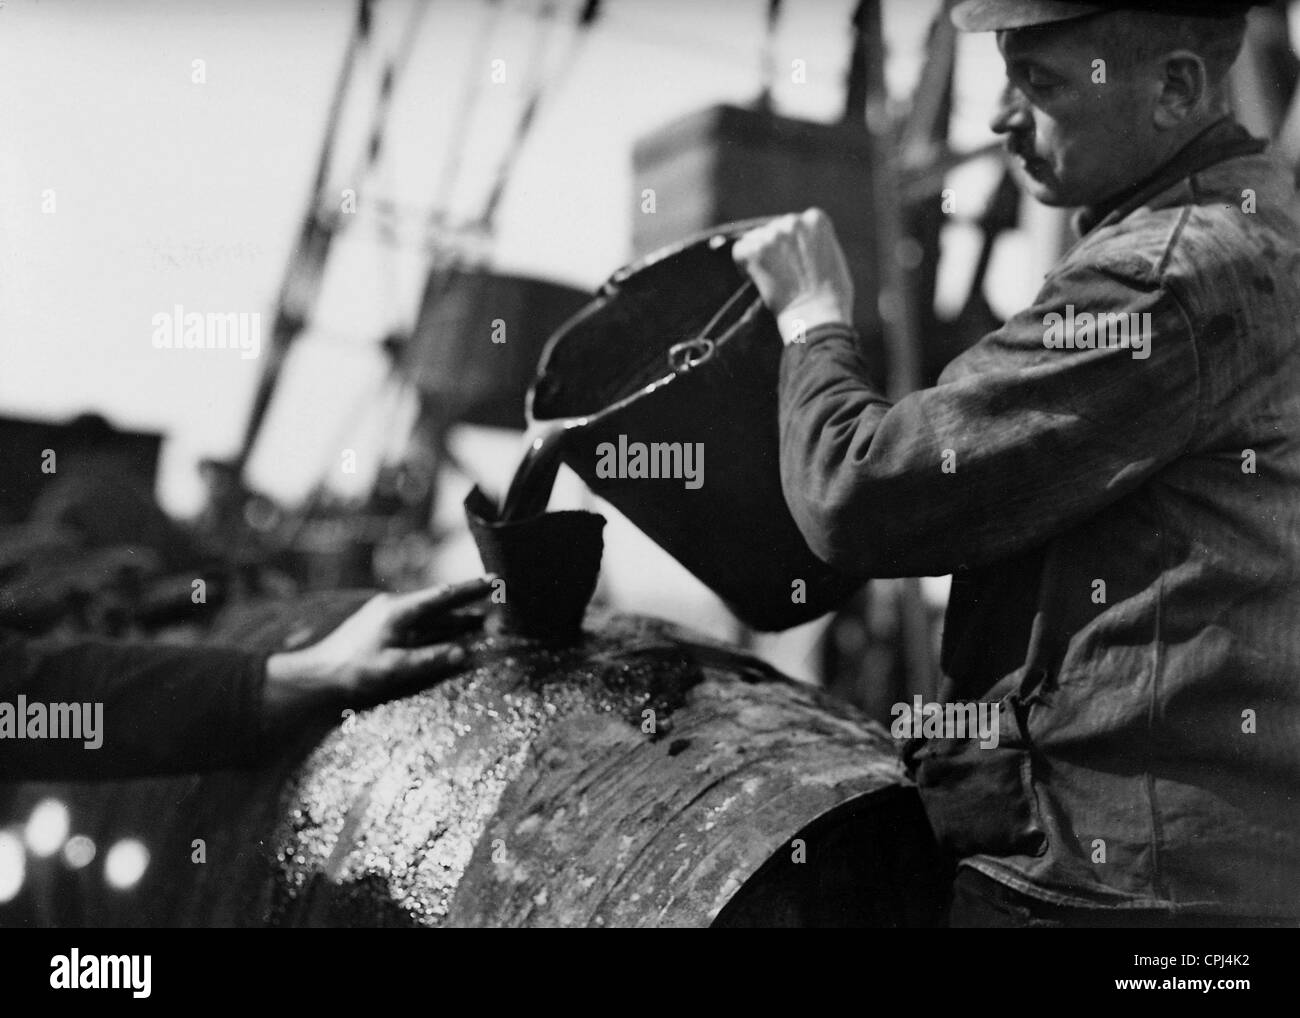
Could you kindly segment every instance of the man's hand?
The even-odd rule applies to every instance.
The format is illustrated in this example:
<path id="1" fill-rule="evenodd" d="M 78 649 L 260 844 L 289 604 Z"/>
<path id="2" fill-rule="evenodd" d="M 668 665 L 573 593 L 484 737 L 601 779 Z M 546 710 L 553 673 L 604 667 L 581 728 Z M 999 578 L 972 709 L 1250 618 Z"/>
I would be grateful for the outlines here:
<path id="1" fill-rule="evenodd" d="M 264 704 L 268 723 L 273 727 L 292 722 L 306 712 L 348 706 L 363 707 L 410 690 L 419 684 L 455 670 L 464 660 L 464 651 L 454 644 L 431 642 L 433 636 L 450 636 L 470 628 L 475 622 L 451 616 L 451 610 L 483 597 L 492 589 L 490 577 L 450 586 L 435 587 L 400 595 L 378 594 L 317 643 L 297 651 L 272 655 L 268 660 Z"/>
<path id="2" fill-rule="evenodd" d="M 829 218 L 821 209 L 811 208 L 800 214 L 782 216 L 743 235 L 733 246 L 733 258 L 753 279 L 766 305 L 775 315 L 784 343 L 801 342 L 808 331 L 823 323 L 852 321 L 854 289 L 845 258 Z"/>

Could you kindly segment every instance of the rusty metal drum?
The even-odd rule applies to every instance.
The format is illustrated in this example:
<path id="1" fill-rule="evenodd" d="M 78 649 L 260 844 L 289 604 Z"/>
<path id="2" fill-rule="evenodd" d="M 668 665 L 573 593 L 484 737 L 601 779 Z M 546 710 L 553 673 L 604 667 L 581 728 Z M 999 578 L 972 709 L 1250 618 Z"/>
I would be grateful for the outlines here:
<path id="1" fill-rule="evenodd" d="M 462 638 L 471 660 L 468 670 L 413 696 L 358 712 L 327 732 L 307 733 L 260 771 L 97 785 L 20 786 L 18 806 L 53 793 L 69 803 L 74 830 L 91 834 L 101 846 L 132 836 L 147 847 L 151 865 L 129 893 L 106 888 L 86 871 L 46 882 L 36 920 L 71 925 L 482 926 L 924 925 L 938 920 L 943 872 L 914 790 L 900 774 L 892 740 L 879 725 L 735 650 L 646 617 L 592 615 L 580 640 L 566 647 L 481 632 Z M 216 639 L 270 649 L 317 639 L 353 610 L 365 595 L 336 592 L 233 614 Z"/>

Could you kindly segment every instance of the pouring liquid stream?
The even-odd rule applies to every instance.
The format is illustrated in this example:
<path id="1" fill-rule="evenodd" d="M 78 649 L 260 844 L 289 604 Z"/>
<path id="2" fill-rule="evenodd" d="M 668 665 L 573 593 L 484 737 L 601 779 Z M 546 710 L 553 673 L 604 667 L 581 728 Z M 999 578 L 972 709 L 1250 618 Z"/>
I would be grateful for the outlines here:
<path id="1" fill-rule="evenodd" d="M 534 423 L 525 437 L 526 448 L 500 507 L 499 521 L 504 522 L 522 520 L 541 514 L 546 510 L 564 453 L 566 439 L 570 431 L 587 423 L 590 418 L 567 418 L 553 421 Z"/>

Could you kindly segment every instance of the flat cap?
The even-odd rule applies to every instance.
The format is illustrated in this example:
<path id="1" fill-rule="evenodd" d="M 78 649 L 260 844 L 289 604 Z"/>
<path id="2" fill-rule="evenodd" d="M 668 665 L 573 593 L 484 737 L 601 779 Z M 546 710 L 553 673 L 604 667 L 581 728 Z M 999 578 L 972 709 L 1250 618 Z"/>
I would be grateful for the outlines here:
<path id="1" fill-rule="evenodd" d="M 1134 0 L 1130 2 L 1090 3 L 1065 2 L 1061 0 L 964 0 L 952 9 L 952 21 L 960 31 L 975 32 L 1016 29 L 1080 18 L 1115 10 L 1140 10 L 1177 16 L 1231 17 L 1245 13 L 1251 6 L 1263 6 L 1262 0 L 1154 0 Z"/>

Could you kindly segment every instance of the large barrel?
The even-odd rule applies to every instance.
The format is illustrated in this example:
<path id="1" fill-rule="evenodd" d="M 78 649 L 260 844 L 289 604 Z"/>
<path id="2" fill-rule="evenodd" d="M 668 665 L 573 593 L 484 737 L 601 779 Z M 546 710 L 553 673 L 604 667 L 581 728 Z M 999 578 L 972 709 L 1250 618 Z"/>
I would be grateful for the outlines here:
<path id="1" fill-rule="evenodd" d="M 38 861 L 47 871 L 0 920 L 122 925 L 475 926 L 925 925 L 935 921 L 942 896 L 941 872 L 915 792 L 900 775 L 892 742 L 880 726 L 742 654 L 646 617 L 592 617 L 581 641 L 565 649 L 483 632 L 466 639 L 470 669 L 414 696 L 359 712 L 322 736 L 316 732 L 259 772 L 93 786 L 21 786 L 19 809 L 48 794 L 70 802 L 73 833 L 90 833 L 102 848 L 127 835 L 144 841 L 152 861 L 142 880 L 128 893 L 107 888 L 92 867 L 71 876 L 51 860 Z M 358 597 L 334 593 L 269 614 L 265 608 L 227 624 L 224 640 L 275 648 L 320 636 L 355 607 Z"/>

